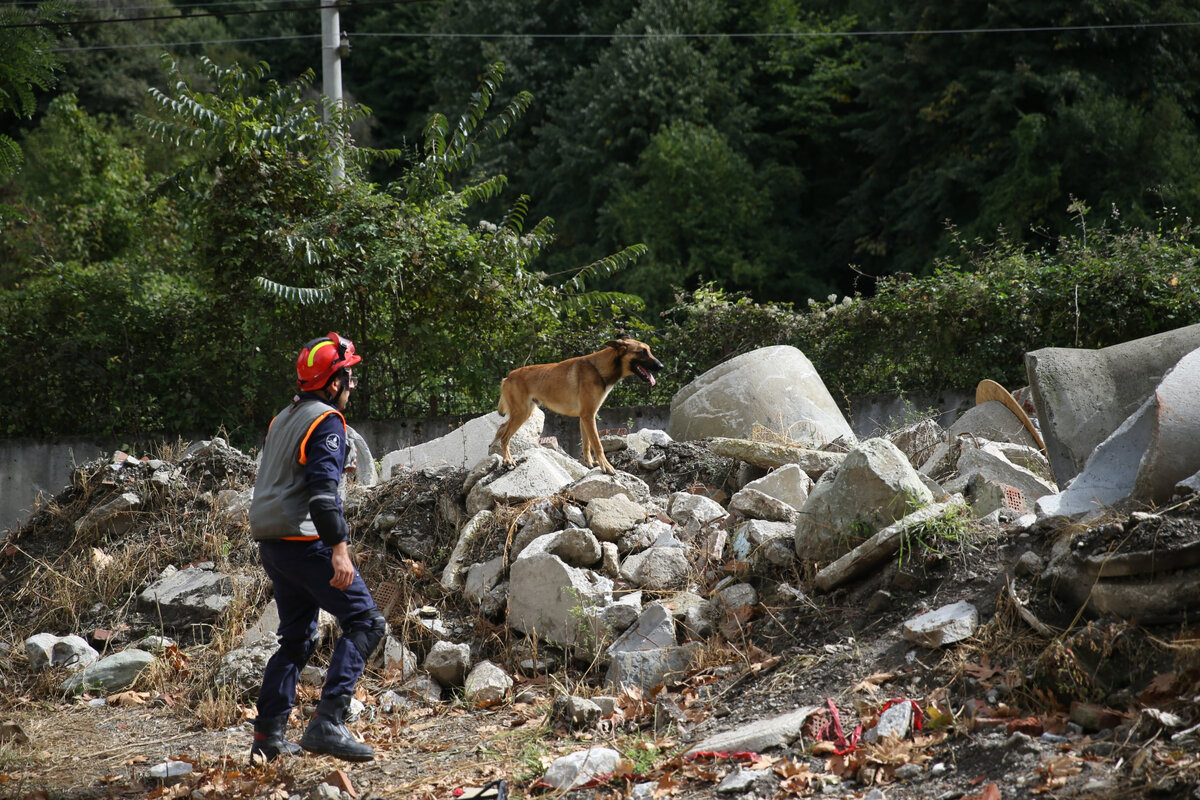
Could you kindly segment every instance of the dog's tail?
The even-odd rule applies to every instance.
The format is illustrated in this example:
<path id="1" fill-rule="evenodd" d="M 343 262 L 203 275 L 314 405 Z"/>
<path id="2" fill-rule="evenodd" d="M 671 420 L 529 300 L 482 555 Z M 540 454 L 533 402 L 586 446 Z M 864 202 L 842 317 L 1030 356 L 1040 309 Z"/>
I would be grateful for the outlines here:
<path id="1" fill-rule="evenodd" d="M 505 393 L 504 391 L 504 387 L 508 380 L 507 378 L 502 380 L 501 387 L 500 398 L 498 404 L 498 413 L 505 416 L 509 416 L 509 410 L 507 406 Z"/>

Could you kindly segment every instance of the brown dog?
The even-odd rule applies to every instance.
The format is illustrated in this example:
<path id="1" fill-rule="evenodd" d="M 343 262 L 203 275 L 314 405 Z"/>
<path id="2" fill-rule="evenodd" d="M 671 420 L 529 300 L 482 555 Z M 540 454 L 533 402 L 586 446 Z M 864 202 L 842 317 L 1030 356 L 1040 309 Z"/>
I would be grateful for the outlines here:
<path id="1" fill-rule="evenodd" d="M 605 457 L 596 426 L 596 414 L 612 388 L 624 377 L 635 375 L 654 386 L 654 374 L 663 368 L 663 364 L 653 356 L 649 346 L 637 340 L 622 337 L 606 343 L 600 351 L 550 364 L 532 365 L 515 369 L 502 381 L 498 412 L 508 417 L 497 430 L 496 440 L 500 440 L 503 463 L 510 468 L 515 465 L 509 450 L 510 439 L 531 414 L 536 402 L 556 413 L 580 418 L 583 463 L 591 468 L 597 461 L 605 473 L 614 474 L 615 470 Z"/>

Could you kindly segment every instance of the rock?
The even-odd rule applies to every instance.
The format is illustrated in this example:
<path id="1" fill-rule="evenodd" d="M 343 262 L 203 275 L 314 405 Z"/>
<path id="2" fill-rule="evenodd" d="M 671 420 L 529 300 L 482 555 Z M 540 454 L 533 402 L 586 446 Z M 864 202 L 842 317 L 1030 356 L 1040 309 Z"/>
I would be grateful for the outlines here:
<path id="1" fill-rule="evenodd" d="M 459 468 L 469 468 L 487 457 L 499 426 L 506 419 L 495 411 L 468 421 L 444 436 L 410 447 L 386 453 L 381 460 L 381 479 L 391 479 L 401 469 L 418 470 L 426 466 L 448 465 Z M 544 411 L 536 407 L 530 417 L 514 435 L 510 443 L 510 450 L 514 457 L 538 446 L 545 419 Z"/>
<path id="2" fill-rule="evenodd" d="M 588 527 L 600 541 L 615 542 L 626 532 L 646 519 L 647 514 L 645 508 L 632 500 L 625 493 L 612 497 L 600 497 L 588 502 L 585 511 L 585 516 Z"/>
<path id="3" fill-rule="evenodd" d="M 885 438 L 892 442 L 904 454 L 911 464 L 920 465 L 926 462 L 934 453 L 940 444 L 946 441 L 947 433 L 935 419 L 926 418 L 887 434 Z"/>
<path id="4" fill-rule="evenodd" d="M 612 690 L 619 690 L 623 687 L 634 686 L 647 693 L 660 684 L 674 684 L 686 677 L 696 666 L 703 650 L 703 645 L 698 642 L 689 642 L 683 645 L 651 650 L 625 651 L 617 653 L 613 658 L 605 677 L 605 686 Z"/>
<path id="5" fill-rule="evenodd" d="M 781 715 L 763 720 L 755 720 L 732 730 L 713 735 L 694 745 L 685 752 L 685 757 L 703 752 L 723 751 L 740 752 L 761 752 L 774 748 L 782 748 L 787 746 L 800 735 L 804 725 L 810 716 L 822 707 L 813 705 L 801 707 Z"/>
<path id="6" fill-rule="evenodd" d="M 194 770 L 194 765 L 187 761 L 169 760 L 153 766 L 148 770 L 148 777 L 171 785 L 175 780 L 192 774 Z"/>
<path id="7" fill-rule="evenodd" d="M 613 582 L 589 570 L 572 567 L 544 549 L 556 534 L 550 534 L 531 543 L 511 565 L 509 593 L 509 625 L 522 632 L 561 645 L 586 644 L 598 633 L 585 622 L 592 610 L 600 609 L 611 603 Z"/>
<path id="8" fill-rule="evenodd" d="M 726 510 L 721 504 L 703 495 L 686 492 L 674 492 L 668 497 L 667 514 L 673 522 L 685 527 L 692 524 L 702 527 L 726 517 Z"/>
<path id="9" fill-rule="evenodd" d="M 615 475 L 607 475 L 597 469 L 580 478 L 566 488 L 568 495 L 578 502 L 588 504 L 598 499 L 623 496 L 635 503 L 643 504 L 649 501 L 651 494 L 649 486 L 641 479 L 627 473 L 618 471 Z"/>
<path id="10" fill-rule="evenodd" d="M 715 789 L 718 794 L 740 794 L 746 792 L 752 788 L 759 778 L 763 776 L 763 771 L 745 770 L 739 764 L 736 768 L 722 779 Z"/>
<path id="11" fill-rule="evenodd" d="M 887 525 L 903 517 L 912 510 L 933 502 L 932 494 L 901 452 L 887 439 L 877 438 L 864 441 L 852 450 L 838 469 L 825 474 L 815 486 L 801 511 L 795 534 L 796 555 L 802 559 L 817 562 L 836 559 Z"/>
<path id="12" fill-rule="evenodd" d="M 557 556 L 570 566 L 579 567 L 595 567 L 602 558 L 602 549 L 601 544 L 591 530 L 584 528 L 570 528 L 553 535 L 545 551 Z"/>
<path id="13" fill-rule="evenodd" d="M 547 770 L 541 781 L 554 790 L 565 792 L 587 783 L 597 776 L 614 773 L 622 757 L 616 750 L 600 747 L 594 747 L 587 750 L 574 753 L 556 759 Z"/>
<path id="14" fill-rule="evenodd" d="M 119 537 L 128 532 L 134 522 L 133 512 L 143 503 L 141 497 L 133 492 L 124 492 L 108 503 L 93 508 L 75 522 L 74 527 L 79 538 Z"/>
<path id="15" fill-rule="evenodd" d="M 979 624 L 978 612 L 974 605 L 961 601 L 926 613 L 906 621 L 903 626 L 903 635 L 906 640 L 932 648 L 945 646 L 960 641 L 974 634 Z"/>
<path id="16" fill-rule="evenodd" d="M 486 707 L 502 702 L 513 685 L 513 681 L 502 668 L 485 659 L 473 667 L 465 680 L 464 689 L 464 696 L 468 703 L 476 707 Z"/>
<path id="17" fill-rule="evenodd" d="M 762 520 L 788 522 L 794 525 L 800 514 L 796 508 L 776 498 L 750 487 L 745 487 L 734 494 L 730 501 L 729 510 L 747 518 Z"/>
<path id="18" fill-rule="evenodd" d="M 719 608 L 735 615 L 744 615 L 758 603 L 757 591 L 749 583 L 734 583 L 717 590 L 715 598 Z"/>
<path id="19" fill-rule="evenodd" d="M 711 602 L 692 592 L 678 592 L 663 603 L 671 611 L 677 622 L 682 625 L 684 634 L 687 639 L 705 639 L 712 634 L 714 611 Z"/>
<path id="20" fill-rule="evenodd" d="M 1154 506 L 1169 501 L 1174 494 L 1176 485 L 1200 469 L 1200 368 L 1200 349 L 1183 356 L 1155 388 L 1141 406 L 1088 456 L 1082 471 L 1061 494 L 1037 503 L 1039 517 L 1056 516 L 1087 519 L 1102 516 L 1111 506 L 1124 507 L 1130 504 Z"/>
<path id="21" fill-rule="evenodd" d="M 713 453 L 742 461 L 764 469 L 773 469 L 789 464 L 797 464 L 812 480 L 817 480 L 827 471 L 840 465 L 847 453 L 826 451 L 795 445 L 716 437 L 709 441 L 708 446 Z"/>
<path id="22" fill-rule="evenodd" d="M 670 611 L 660 602 L 654 602 L 645 607 L 633 626 L 628 629 L 606 649 L 606 654 L 611 657 L 620 652 L 657 649 L 676 645 L 675 621 Z"/>
<path id="23" fill-rule="evenodd" d="M 40 633 L 25 639 L 24 646 L 31 672 L 37 673 L 49 667 L 63 667 L 69 671 L 78 672 L 96 663 L 100 658 L 99 653 L 82 638 L 76 635 L 70 635 L 62 637 L 47 633 Z"/>
<path id="24" fill-rule="evenodd" d="M 902 699 L 895 702 L 882 712 L 876 725 L 864 733 L 863 737 L 865 741 L 874 743 L 889 737 L 903 738 L 907 737 L 911 729 L 914 713 L 912 702 Z"/>
<path id="25" fill-rule="evenodd" d="M 383 669 L 392 675 L 401 679 L 406 679 L 414 676 L 417 672 L 419 663 L 416 655 L 400 641 L 390 634 L 385 637 L 383 644 L 378 652 L 378 660 Z"/>
<path id="26" fill-rule="evenodd" d="M 249 578 L 238 574 L 226 574 L 215 571 L 211 563 L 207 562 L 180 570 L 169 569 L 139 596 L 138 605 L 168 627 L 183 627 L 196 624 L 216 622 L 233 601 L 240 588 L 249 584 Z"/>
<path id="27" fill-rule="evenodd" d="M 461 531 L 455 546 L 443 571 L 441 579 L 441 584 L 447 591 L 454 592 L 460 591 L 463 587 L 463 573 L 466 567 L 464 561 L 467 555 L 474 547 L 477 539 L 488 531 L 494 518 L 493 512 L 489 510 L 483 510 L 471 517 Z"/>
<path id="28" fill-rule="evenodd" d="M 744 484 L 741 491 L 751 490 L 759 492 L 788 506 L 793 509 L 800 509 L 807 500 L 814 485 L 812 478 L 797 464 L 786 464 L 770 471 L 767 475 Z M 731 501 L 736 501 L 737 493 Z M 757 517 L 763 519 L 767 517 Z"/>
<path id="29" fill-rule="evenodd" d="M 351 426 L 347 425 L 347 438 L 351 448 L 347 464 L 347 477 L 362 486 L 371 487 L 379 484 L 379 474 L 376 468 L 375 461 L 368 444 L 363 436 Z"/>
<path id="30" fill-rule="evenodd" d="M 470 653 L 470 646 L 466 644 L 454 644 L 448 641 L 442 640 L 434 643 L 425 660 L 423 666 L 430 676 L 442 686 L 457 686 L 463 684 L 471 660 Z"/>
<path id="31" fill-rule="evenodd" d="M 678 588 L 684 585 L 692 570 L 692 563 L 681 547 L 651 547 L 639 553 L 628 556 L 622 564 L 620 573 L 623 578 L 633 585 L 646 590 L 658 591 Z"/>
<path id="32" fill-rule="evenodd" d="M 472 565 L 467 569 L 462 588 L 463 595 L 474 602 L 482 604 L 487 596 L 498 586 L 503 582 L 505 560 L 503 556 L 497 556 L 487 561 L 481 562 Z"/>
<path id="33" fill-rule="evenodd" d="M 1092 452 L 1142 406 L 1166 374 L 1187 354 L 1200 347 L 1200 325 L 1193 325 L 1100 349 L 1044 348 L 1026 353 L 1025 363 L 1047 453 L 1058 485 L 1065 485 L 1082 470 Z"/>
<path id="34" fill-rule="evenodd" d="M 977 445 L 970 439 L 959 440 L 960 455 L 957 461 L 957 468 L 960 476 L 969 479 L 976 475 L 984 480 L 1015 487 L 1031 502 L 1043 496 L 1058 493 L 1058 487 L 1027 469 L 1011 462 L 1000 448 L 989 442 L 984 442 Z"/>
<path id="35" fill-rule="evenodd" d="M 104 694 L 109 694 L 129 688 L 134 683 L 141 672 L 156 660 L 154 655 L 134 648 L 128 648 L 120 652 L 106 657 L 69 677 L 59 687 L 65 694 L 75 694 L 81 692 L 94 690 Z"/>
<path id="36" fill-rule="evenodd" d="M 553 706 L 552 718 L 560 720 L 575 729 L 594 727 L 603 714 L 602 708 L 596 702 L 578 696 L 557 697 Z"/>
<path id="37" fill-rule="evenodd" d="M 548 453 L 535 450 L 516 458 L 516 466 L 510 470 L 497 475 L 490 480 L 481 480 L 473 486 L 467 496 L 467 510 L 472 516 L 496 505 L 518 505 L 553 495 L 575 481 L 574 477 L 553 460 Z"/>
<path id="38" fill-rule="evenodd" d="M 740 525 L 734 530 L 731 545 L 734 554 L 739 560 L 748 561 L 757 567 L 762 568 L 769 566 L 788 566 L 795 560 L 794 543 L 795 523 L 757 520 L 752 519 Z"/>
<path id="39" fill-rule="evenodd" d="M 969 439 L 1015 443 L 1025 446 L 1037 448 L 1038 443 L 1024 426 L 1023 422 L 1006 406 L 1000 401 L 990 400 L 967 409 L 951 426 L 948 432 L 949 441 L 955 441 L 961 436 L 965 436 Z"/>
<path id="40" fill-rule="evenodd" d="M 676 442 L 715 437 L 749 438 L 758 424 L 788 439 L 824 443 L 853 432 L 808 358 L 795 347 L 781 345 L 763 348 L 738 356 L 709 370 L 678 392 L 672 400 L 668 433 Z"/>

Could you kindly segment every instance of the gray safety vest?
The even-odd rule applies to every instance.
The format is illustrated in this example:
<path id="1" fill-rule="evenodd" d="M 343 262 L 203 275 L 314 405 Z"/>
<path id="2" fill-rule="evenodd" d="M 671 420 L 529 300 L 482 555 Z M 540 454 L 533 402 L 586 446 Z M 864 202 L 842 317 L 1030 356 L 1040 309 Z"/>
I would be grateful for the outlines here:
<path id="1" fill-rule="evenodd" d="M 251 534 L 254 540 L 280 539 L 290 537 L 317 537 L 317 530 L 309 514 L 309 491 L 304 479 L 305 461 L 304 448 L 310 435 L 320 421 L 329 414 L 337 415 L 345 428 L 345 419 L 338 410 L 320 401 L 307 400 L 283 410 L 272 420 L 259 464 L 250 511 Z"/>

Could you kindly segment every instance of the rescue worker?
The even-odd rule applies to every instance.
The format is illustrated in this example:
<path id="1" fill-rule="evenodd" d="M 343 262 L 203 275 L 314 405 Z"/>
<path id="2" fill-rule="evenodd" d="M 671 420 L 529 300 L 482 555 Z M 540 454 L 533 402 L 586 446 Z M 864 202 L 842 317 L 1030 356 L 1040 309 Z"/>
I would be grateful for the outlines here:
<path id="1" fill-rule="evenodd" d="M 348 443 L 344 411 L 358 380 L 352 368 L 362 361 L 351 341 L 332 332 L 303 345 L 296 364 L 298 396 L 271 421 L 262 453 L 250 511 L 251 536 L 258 542 L 262 565 L 272 581 L 279 617 L 279 648 L 266 664 L 258 699 L 251 758 L 272 760 L 281 755 L 298 755 L 301 749 L 350 761 L 371 761 L 374 757 L 373 748 L 354 739 L 344 724 L 349 705 L 366 661 L 385 634 L 385 622 L 348 551 L 348 527 L 337 488 L 347 465 Z M 334 647 L 320 701 L 297 747 L 285 734 L 300 674 L 316 648 L 319 610 L 324 609 L 337 619 L 342 632 Z"/>

